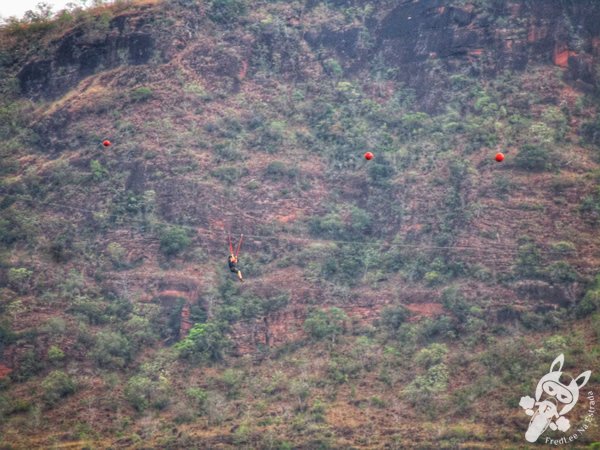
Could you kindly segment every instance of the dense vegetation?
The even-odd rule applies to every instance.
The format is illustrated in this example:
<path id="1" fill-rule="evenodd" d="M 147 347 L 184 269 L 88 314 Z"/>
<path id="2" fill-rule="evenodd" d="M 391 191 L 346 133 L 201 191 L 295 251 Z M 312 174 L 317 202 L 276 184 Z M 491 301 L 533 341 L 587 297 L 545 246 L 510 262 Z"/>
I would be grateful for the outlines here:
<path id="1" fill-rule="evenodd" d="M 0 28 L 0 355 L 0 441 L 3 448 L 48 448 L 66 441 L 91 448 L 322 448 L 522 446 L 528 418 L 518 406 L 559 353 L 565 353 L 566 371 L 575 376 L 587 368 L 594 370 L 588 388 L 600 393 L 597 363 L 600 352 L 600 284 L 598 244 L 600 220 L 600 75 L 584 85 L 572 81 L 565 70 L 543 61 L 531 61 L 524 70 L 490 68 L 491 58 L 468 56 L 455 65 L 435 56 L 419 62 L 417 75 L 409 80 L 377 44 L 381 30 L 371 25 L 395 9 L 398 2 L 182 0 L 165 2 L 118 2 L 114 5 L 67 9 L 54 16 L 43 7 Z M 527 14 L 515 19 L 504 1 L 447 1 L 458 11 L 466 7 L 490 29 L 509 30 L 525 42 Z M 240 259 L 246 282 L 238 283 L 226 269 L 226 230 L 247 235 Z M 29 63 L 53 60 L 41 91 L 25 75 Z M 58 62 L 77 58 L 89 51 L 84 61 L 102 61 L 75 79 L 75 68 Z M 600 439 L 597 426 L 580 438 L 582 447 Z M 356 30 L 354 57 L 339 43 Z M 93 52 L 122 32 L 113 52 Z M 575 43 L 584 39 L 574 19 L 569 37 Z M 67 56 L 62 43 L 75 39 L 80 47 Z M 328 33 L 334 34 L 341 48 L 326 46 Z M 142 34 L 149 33 L 153 43 L 137 48 Z M 126 35 L 135 16 L 143 28 Z M 502 165 L 492 159 L 498 150 L 507 154 Z M 361 160 L 366 150 L 376 153 L 373 162 Z M 584 414 L 581 408 L 570 414 L 574 424 Z M 147 47 L 153 49 L 145 62 L 137 62 Z"/>

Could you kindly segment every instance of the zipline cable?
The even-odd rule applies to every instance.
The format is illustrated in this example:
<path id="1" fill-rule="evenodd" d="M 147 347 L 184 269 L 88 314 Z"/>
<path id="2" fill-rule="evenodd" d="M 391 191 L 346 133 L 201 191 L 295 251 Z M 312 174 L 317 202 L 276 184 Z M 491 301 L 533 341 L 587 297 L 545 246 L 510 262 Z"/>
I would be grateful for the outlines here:
<path id="1" fill-rule="evenodd" d="M 462 245 L 449 246 L 435 245 L 410 244 L 395 242 L 387 242 L 381 244 L 390 247 L 431 250 L 447 250 L 466 251 L 470 250 L 488 252 L 495 252 L 500 250 L 505 254 L 519 255 L 520 250 L 518 247 L 509 247 L 505 245 L 500 246 L 492 244 L 484 246 Z M 373 243 L 368 241 L 354 241 L 339 239 L 319 239 L 297 236 L 275 235 L 262 235 L 248 234 L 244 233 L 244 237 L 256 239 L 265 239 L 282 240 L 290 242 L 295 241 L 299 241 L 317 243 L 335 243 L 351 245 L 373 245 Z M 19 199 L 24 202 L 40 205 L 52 206 L 59 208 L 82 212 L 94 215 L 100 213 L 101 211 L 67 205 L 63 203 L 50 202 L 38 200 L 26 195 L 7 193 L 0 190 L 0 194 Z M 214 237 L 215 233 L 213 230 L 197 226 L 184 224 L 175 224 L 158 220 L 152 220 L 152 225 L 178 226 L 195 232 L 199 235 Z M 548 255 L 557 254 L 564 255 L 563 251 L 548 249 L 537 249 L 538 253 Z M 148 219 L 142 219 L 130 218 L 123 223 L 131 223 L 148 224 Z M 577 250 L 573 253 L 577 256 Z"/>

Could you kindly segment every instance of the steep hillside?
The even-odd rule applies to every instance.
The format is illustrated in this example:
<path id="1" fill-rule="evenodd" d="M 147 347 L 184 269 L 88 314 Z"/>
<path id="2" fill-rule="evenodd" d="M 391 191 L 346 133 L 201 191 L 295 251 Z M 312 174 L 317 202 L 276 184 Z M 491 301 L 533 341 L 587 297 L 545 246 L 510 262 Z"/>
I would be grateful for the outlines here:
<path id="1" fill-rule="evenodd" d="M 593 1 L 448 0 L 356 2 L 351 0 L 321 1 L 180 0 L 124 2 L 9 23 L 0 30 L 0 244 L 0 441 L 5 448 L 522 448 L 529 418 L 518 405 L 561 352 L 565 355 L 565 371 L 573 377 L 590 368 L 592 375 L 568 420 L 582 424 L 587 413 L 583 392 L 599 393 L 600 255 L 600 3 Z M 244 284 L 227 270 L 228 236 L 244 236 L 240 260 Z M 577 439 L 581 448 L 600 439 L 597 421 Z M 563 437 L 561 431 L 547 431 L 540 440 Z M 363 159 L 366 150 L 376 154 L 372 162 Z"/>

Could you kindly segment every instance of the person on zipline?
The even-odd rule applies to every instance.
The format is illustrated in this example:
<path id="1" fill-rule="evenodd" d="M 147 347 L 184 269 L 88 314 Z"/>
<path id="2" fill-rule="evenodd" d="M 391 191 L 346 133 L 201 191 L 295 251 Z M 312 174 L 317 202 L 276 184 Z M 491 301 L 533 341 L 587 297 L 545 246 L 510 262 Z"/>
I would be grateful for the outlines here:
<path id="1" fill-rule="evenodd" d="M 234 254 L 230 254 L 228 258 L 228 262 L 229 268 L 232 273 L 236 273 L 241 282 L 243 282 L 243 278 L 242 274 L 237 265 L 238 261 L 238 259 Z"/>
<path id="2" fill-rule="evenodd" d="M 229 246 L 230 254 L 228 258 L 228 265 L 231 272 L 236 274 L 241 282 L 244 282 L 243 277 L 241 271 L 238 267 L 239 257 L 240 248 L 242 243 L 243 238 L 243 234 L 242 234 L 239 241 L 236 252 L 234 254 L 233 246 L 231 240 L 231 236 L 228 236 L 229 242 Z"/>

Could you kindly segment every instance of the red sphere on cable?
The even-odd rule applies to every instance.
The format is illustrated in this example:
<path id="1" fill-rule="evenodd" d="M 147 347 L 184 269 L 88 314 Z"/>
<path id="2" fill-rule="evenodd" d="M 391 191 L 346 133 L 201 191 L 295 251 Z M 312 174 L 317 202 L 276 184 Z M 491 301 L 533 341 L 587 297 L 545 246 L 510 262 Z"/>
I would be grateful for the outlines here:
<path id="1" fill-rule="evenodd" d="M 112 143 L 108 140 L 104 140 L 102 144 L 104 145 L 102 146 L 109 147 L 111 144 Z"/>
<path id="2" fill-rule="evenodd" d="M 372 152 L 366 152 L 364 155 L 364 157 L 366 160 L 370 160 L 373 159 L 374 156 Z"/>
<path id="3" fill-rule="evenodd" d="M 496 154 L 495 159 L 498 162 L 502 162 L 504 159 L 504 154 L 499 152 L 499 153 Z"/>

